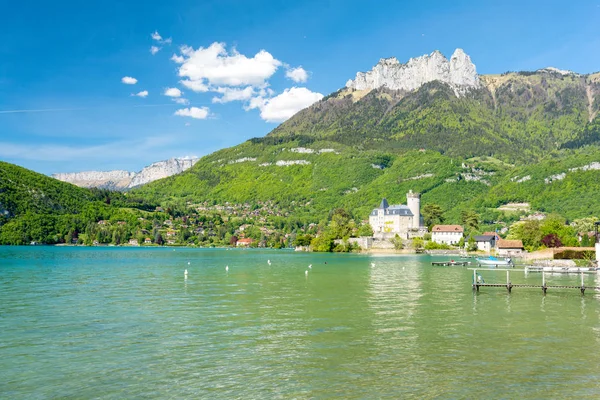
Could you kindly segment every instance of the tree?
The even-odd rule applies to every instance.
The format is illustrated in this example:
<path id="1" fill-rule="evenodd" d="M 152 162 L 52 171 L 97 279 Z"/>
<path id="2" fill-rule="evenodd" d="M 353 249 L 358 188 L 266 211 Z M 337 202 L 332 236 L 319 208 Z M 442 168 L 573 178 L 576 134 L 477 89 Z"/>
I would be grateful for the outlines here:
<path id="1" fill-rule="evenodd" d="M 358 230 L 358 236 L 362 237 L 363 236 L 373 236 L 373 230 L 370 224 L 367 223 L 360 226 Z"/>
<path id="2" fill-rule="evenodd" d="M 548 248 L 552 248 L 561 247 L 562 243 L 558 236 L 555 234 L 548 234 L 542 238 L 541 242 L 544 246 Z"/>
<path id="3" fill-rule="evenodd" d="M 477 230 L 479 227 L 479 216 L 475 211 L 471 210 L 465 210 L 461 212 L 461 220 L 462 224 L 468 228 L 468 230 Z"/>
<path id="4" fill-rule="evenodd" d="M 582 247 L 588 247 L 593 246 L 593 239 L 590 239 L 589 234 L 588 236 L 587 232 L 584 232 L 581 240 L 580 245 Z"/>
<path id="5" fill-rule="evenodd" d="M 476 251 L 477 249 L 477 245 L 475 240 L 473 236 L 470 236 L 467 243 L 468 243 L 467 248 L 468 251 Z"/>
<path id="6" fill-rule="evenodd" d="M 297 246 L 308 246 L 310 245 L 313 238 L 312 236 L 307 234 L 308 235 L 297 235 L 295 242 L 294 240 L 294 245 Z"/>
<path id="7" fill-rule="evenodd" d="M 238 237 L 234 235 L 232 235 L 229 239 L 229 244 L 232 246 L 236 246 L 238 239 Z"/>
<path id="8" fill-rule="evenodd" d="M 402 239 L 397 233 L 394 238 L 390 242 L 394 245 L 394 249 L 399 250 L 404 249 L 404 244 Z"/>
<path id="9" fill-rule="evenodd" d="M 443 209 L 437 204 L 431 203 L 423 206 L 421 213 L 424 219 L 424 224 L 431 230 L 432 225 L 440 224 L 444 222 Z"/>
<path id="10" fill-rule="evenodd" d="M 354 227 L 354 222 L 352 221 L 350 216 L 345 209 L 339 208 L 334 210 L 329 224 L 329 227 L 334 238 L 344 238 L 350 236 Z"/>
<path id="11" fill-rule="evenodd" d="M 424 245 L 424 241 L 423 239 L 419 237 L 414 237 L 413 240 L 412 245 L 415 250 L 418 250 L 423 249 Z"/>

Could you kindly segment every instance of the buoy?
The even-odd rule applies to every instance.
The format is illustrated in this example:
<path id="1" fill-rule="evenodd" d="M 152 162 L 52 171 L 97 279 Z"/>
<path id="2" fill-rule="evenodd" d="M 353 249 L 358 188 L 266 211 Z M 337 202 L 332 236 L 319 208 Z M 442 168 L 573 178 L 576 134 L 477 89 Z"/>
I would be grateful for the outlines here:
<path id="1" fill-rule="evenodd" d="M 228 272 L 229 268 L 227 265 L 225 269 L 226 269 L 226 272 Z"/>
<path id="2" fill-rule="evenodd" d="M 190 262 L 188 260 L 188 265 L 190 265 Z"/>
<path id="3" fill-rule="evenodd" d="M 308 276 L 308 270 L 305 270 L 305 276 Z"/>
<path id="4" fill-rule="evenodd" d="M 312 268 L 312 264 L 311 263 L 308 267 L 310 270 Z"/>
<path id="5" fill-rule="evenodd" d="M 271 266 L 271 261 L 270 260 L 267 261 L 269 266 L 270 264 Z"/>

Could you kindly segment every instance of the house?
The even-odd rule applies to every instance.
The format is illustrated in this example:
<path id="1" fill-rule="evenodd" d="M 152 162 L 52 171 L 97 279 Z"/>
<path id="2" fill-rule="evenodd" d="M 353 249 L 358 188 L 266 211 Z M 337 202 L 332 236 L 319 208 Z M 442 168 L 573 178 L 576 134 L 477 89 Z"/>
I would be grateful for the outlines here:
<path id="1" fill-rule="evenodd" d="M 424 233 L 428 230 L 424 225 L 423 218 L 420 213 L 420 193 L 413 193 L 411 189 L 406 195 L 407 199 L 407 205 L 389 205 L 388 201 L 383 197 L 379 207 L 375 209 L 370 213 L 369 222 L 376 237 L 392 237 L 397 234 L 404 238 L 409 238 L 409 232 L 419 232 Z"/>
<path id="2" fill-rule="evenodd" d="M 139 246 L 139 243 L 137 239 L 130 239 L 128 243 L 130 244 L 128 245 L 135 246 Z"/>
<path id="3" fill-rule="evenodd" d="M 435 225 L 432 229 L 431 236 L 432 234 L 432 241 L 437 243 L 444 244 L 457 244 L 463 236 L 464 230 L 462 226 L 458 225 Z"/>
<path id="4" fill-rule="evenodd" d="M 253 239 L 249 238 L 242 238 L 244 239 L 239 239 L 236 244 L 237 247 L 246 247 L 250 246 L 253 242 Z"/>
<path id="5" fill-rule="evenodd" d="M 500 237 L 497 232 L 493 232 L 489 231 L 491 232 L 485 232 L 481 234 L 484 235 L 491 235 L 495 237 L 496 243 L 500 238 Z"/>
<path id="6" fill-rule="evenodd" d="M 152 242 L 151 238 L 147 238 L 149 237 L 145 238 L 144 243 L 145 244 L 152 244 Z"/>
<path id="7" fill-rule="evenodd" d="M 176 235 L 176 231 L 173 231 L 169 230 L 168 232 L 167 230 L 166 236 L 169 237 L 175 237 Z"/>
<path id="8" fill-rule="evenodd" d="M 497 242 L 498 256 L 518 256 L 524 253 L 524 248 L 523 244 L 521 240 L 509 240 L 501 239 Z"/>
<path id="9" fill-rule="evenodd" d="M 496 234 L 492 233 L 491 235 L 483 234 L 485 235 L 478 235 L 473 237 L 479 251 L 484 251 L 489 253 L 491 250 L 496 248 L 497 238 Z"/>

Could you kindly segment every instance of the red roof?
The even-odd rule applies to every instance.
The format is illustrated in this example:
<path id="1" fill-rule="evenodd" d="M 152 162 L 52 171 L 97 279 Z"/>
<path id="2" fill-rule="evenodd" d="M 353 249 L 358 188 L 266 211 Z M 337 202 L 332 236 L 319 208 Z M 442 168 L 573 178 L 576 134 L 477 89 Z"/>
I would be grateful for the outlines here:
<path id="1" fill-rule="evenodd" d="M 510 240 L 500 239 L 497 244 L 498 249 L 522 249 L 524 248 L 523 244 L 521 240 Z"/>
<path id="2" fill-rule="evenodd" d="M 242 238 L 244 239 L 240 239 L 236 242 L 239 243 L 243 243 L 241 244 L 245 243 L 250 244 L 253 242 L 253 239 L 249 238 Z"/>
<path id="3" fill-rule="evenodd" d="M 463 232 L 463 227 L 459 225 L 436 225 L 432 228 L 432 232 Z"/>

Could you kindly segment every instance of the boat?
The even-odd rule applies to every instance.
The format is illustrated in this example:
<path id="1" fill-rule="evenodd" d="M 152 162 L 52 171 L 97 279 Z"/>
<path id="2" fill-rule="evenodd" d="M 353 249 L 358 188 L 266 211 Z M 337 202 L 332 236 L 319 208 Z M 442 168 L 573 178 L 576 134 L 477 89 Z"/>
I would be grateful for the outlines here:
<path id="1" fill-rule="evenodd" d="M 499 259 L 495 257 L 491 256 L 487 258 L 476 258 L 476 261 L 479 266 L 505 267 L 513 267 L 514 265 L 513 261 L 509 258 L 503 259 Z"/>

